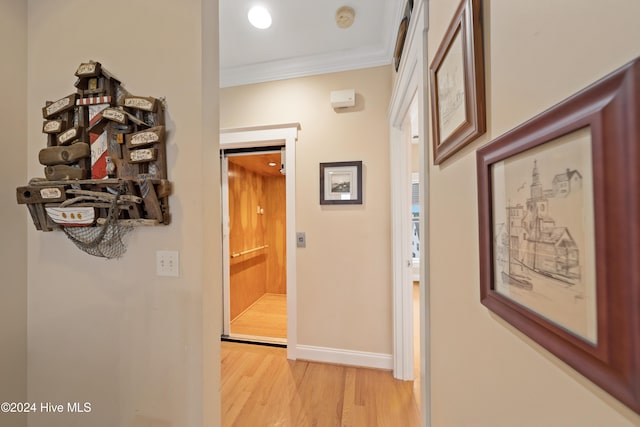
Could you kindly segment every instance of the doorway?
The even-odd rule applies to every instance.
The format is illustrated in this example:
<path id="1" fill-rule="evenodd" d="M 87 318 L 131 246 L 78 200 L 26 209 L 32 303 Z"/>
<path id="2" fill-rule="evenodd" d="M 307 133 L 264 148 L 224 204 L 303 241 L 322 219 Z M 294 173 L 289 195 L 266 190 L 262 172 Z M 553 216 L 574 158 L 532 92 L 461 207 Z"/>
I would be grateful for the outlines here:
<path id="1" fill-rule="evenodd" d="M 429 231 L 428 227 L 429 199 L 426 195 L 429 189 L 428 120 L 427 86 L 428 80 L 426 35 L 428 27 L 428 2 L 417 1 L 414 6 L 400 65 L 393 89 L 389 118 L 390 132 L 390 156 L 392 176 L 392 211 L 394 325 L 394 376 L 399 379 L 413 380 L 420 403 L 423 425 L 430 425 L 430 351 L 430 328 L 428 320 L 428 310 L 430 297 L 429 268 Z M 418 220 L 412 223 L 412 189 L 417 190 Z M 412 230 L 417 230 L 416 236 L 420 251 L 412 256 Z M 413 188 L 412 172 L 417 168 L 418 178 Z M 413 285 L 417 272 L 418 276 L 417 286 Z"/>
<path id="2" fill-rule="evenodd" d="M 285 338 L 270 337 L 255 338 L 259 335 L 253 335 L 254 340 L 271 344 L 281 345 L 286 342 L 288 359 L 295 360 L 297 343 L 296 264 L 296 243 L 295 180 L 296 172 L 295 151 L 300 125 L 296 123 L 288 124 L 220 130 L 220 149 L 227 154 L 237 154 L 230 163 L 228 155 L 222 156 L 222 170 L 223 248 L 223 329 L 220 334 L 224 337 L 232 337 L 231 283 L 232 263 L 245 263 L 244 267 L 267 258 L 267 251 L 281 244 L 284 250 L 275 257 L 283 256 L 284 260 L 284 269 L 285 305 L 286 331 Z M 252 162 L 252 154 L 265 154 L 270 153 L 276 157 L 266 163 L 268 168 L 275 168 L 280 175 L 284 172 L 284 201 L 277 207 L 268 207 L 267 202 L 246 203 L 247 208 L 239 211 L 240 221 L 260 220 L 275 209 L 284 209 L 284 243 L 270 243 L 266 241 L 244 241 L 238 246 L 231 246 L 229 206 L 229 168 L 252 168 L 243 162 Z M 270 161 L 277 163 L 276 167 L 268 166 Z M 235 318 L 239 312 L 234 311 Z M 256 184 L 258 179 L 254 177 Z"/>
<path id="3" fill-rule="evenodd" d="M 226 187 L 229 246 L 229 309 L 230 321 L 228 337 L 245 341 L 286 344 L 287 331 L 286 288 L 286 178 L 284 166 L 285 147 L 269 148 L 222 150 L 222 169 L 226 171 Z"/>

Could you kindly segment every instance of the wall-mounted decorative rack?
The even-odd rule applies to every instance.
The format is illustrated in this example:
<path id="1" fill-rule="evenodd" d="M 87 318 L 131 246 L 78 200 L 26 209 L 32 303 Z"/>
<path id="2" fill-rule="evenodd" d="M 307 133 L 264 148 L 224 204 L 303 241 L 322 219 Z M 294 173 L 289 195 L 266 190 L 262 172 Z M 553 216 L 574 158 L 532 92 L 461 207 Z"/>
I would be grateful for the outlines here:
<path id="1" fill-rule="evenodd" d="M 27 206 L 37 231 L 63 230 L 78 247 L 94 255 L 110 258 L 121 256 L 126 249 L 121 238 L 133 226 L 166 225 L 170 223 L 169 202 L 172 187 L 167 177 L 165 113 L 164 100 L 145 96 L 135 96 L 126 91 L 118 80 L 98 62 L 81 63 L 76 71 L 75 92 L 54 101 L 48 101 L 42 111 L 44 120 L 42 130 L 47 138 L 47 145 L 39 152 L 39 161 L 44 167 L 44 178 L 32 178 L 27 186 L 17 187 L 17 202 Z"/>

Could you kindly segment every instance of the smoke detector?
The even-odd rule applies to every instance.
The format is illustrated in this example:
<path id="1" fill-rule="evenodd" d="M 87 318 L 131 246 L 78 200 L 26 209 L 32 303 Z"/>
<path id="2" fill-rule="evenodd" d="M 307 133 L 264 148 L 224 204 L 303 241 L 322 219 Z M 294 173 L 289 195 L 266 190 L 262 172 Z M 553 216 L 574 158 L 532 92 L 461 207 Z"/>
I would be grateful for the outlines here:
<path id="1" fill-rule="evenodd" d="M 355 12 L 353 8 L 348 6 L 342 6 L 337 10 L 336 15 L 336 23 L 340 29 L 344 29 L 348 28 L 352 25 L 355 18 Z"/>

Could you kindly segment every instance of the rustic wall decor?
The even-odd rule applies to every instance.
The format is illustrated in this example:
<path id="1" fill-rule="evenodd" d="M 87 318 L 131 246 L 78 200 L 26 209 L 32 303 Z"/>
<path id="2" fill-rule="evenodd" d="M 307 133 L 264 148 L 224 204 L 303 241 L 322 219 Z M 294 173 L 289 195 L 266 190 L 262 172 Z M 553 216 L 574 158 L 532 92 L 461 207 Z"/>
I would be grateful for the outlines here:
<path id="1" fill-rule="evenodd" d="M 164 116 L 164 101 L 153 97 L 132 95 L 123 88 L 120 82 L 98 62 L 91 61 L 79 65 L 76 71 L 75 92 L 54 101 L 47 101 L 42 110 L 44 120 L 42 130 L 47 139 L 46 147 L 39 152 L 39 161 L 44 167 L 44 178 L 32 178 L 26 186 L 17 187 L 17 202 L 27 206 L 37 231 L 63 230 L 81 250 L 96 256 L 114 258 L 121 256 L 126 249 L 123 238 L 135 226 L 167 225 L 170 221 L 168 198 L 171 192 L 171 184 L 167 177 Z"/>

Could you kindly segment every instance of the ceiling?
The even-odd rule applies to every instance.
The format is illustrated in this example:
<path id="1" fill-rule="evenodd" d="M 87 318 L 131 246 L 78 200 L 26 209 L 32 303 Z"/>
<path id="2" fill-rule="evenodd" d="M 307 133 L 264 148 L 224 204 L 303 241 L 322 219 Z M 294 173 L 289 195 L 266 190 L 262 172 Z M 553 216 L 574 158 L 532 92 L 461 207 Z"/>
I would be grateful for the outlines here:
<path id="1" fill-rule="evenodd" d="M 219 0 L 220 38 L 220 86 L 225 87 L 299 77 L 391 64 L 398 29 L 405 0 Z M 270 28 L 263 30 L 256 29 L 248 22 L 247 15 L 250 8 L 255 5 L 261 5 L 271 12 L 273 22 Z M 346 29 L 339 28 L 335 20 L 336 12 L 342 6 L 350 6 L 356 11 L 353 25 Z"/>
<path id="2" fill-rule="evenodd" d="M 280 172 L 281 162 L 281 154 L 278 150 L 278 152 L 265 153 L 261 154 L 230 156 L 228 157 L 229 163 L 232 163 L 242 167 L 245 169 L 264 176 L 269 176 L 284 177 Z M 275 163 L 275 166 L 270 166 L 269 163 Z"/>

